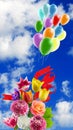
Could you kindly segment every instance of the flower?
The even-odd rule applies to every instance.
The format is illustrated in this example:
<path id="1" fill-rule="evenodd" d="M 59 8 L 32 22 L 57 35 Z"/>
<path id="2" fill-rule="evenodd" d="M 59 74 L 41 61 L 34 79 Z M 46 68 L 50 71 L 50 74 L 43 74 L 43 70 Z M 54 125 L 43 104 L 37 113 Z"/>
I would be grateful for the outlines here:
<path id="1" fill-rule="evenodd" d="M 26 92 L 25 92 L 22 90 L 20 90 L 20 95 L 21 99 L 26 101 L 27 103 L 31 103 L 33 99 L 33 95 L 31 90 L 30 90 Z"/>
<path id="2" fill-rule="evenodd" d="M 47 100 L 48 96 L 49 96 L 50 90 L 48 90 L 44 88 L 45 89 L 41 89 L 39 93 L 39 98 L 42 102 L 43 101 Z"/>
<path id="3" fill-rule="evenodd" d="M 30 110 L 33 115 L 39 115 L 43 116 L 45 112 L 45 105 L 42 101 L 38 101 L 34 100 L 32 103 Z"/>
<path id="4" fill-rule="evenodd" d="M 31 84 L 30 80 L 29 82 L 27 76 L 25 79 L 21 78 L 20 79 L 20 80 L 17 84 L 19 89 L 21 89 L 25 91 L 29 89 L 29 85 Z"/>
<path id="5" fill-rule="evenodd" d="M 20 115 L 24 115 L 28 113 L 29 108 L 27 103 L 23 100 L 17 100 L 13 102 L 10 107 L 11 111 L 15 113 L 15 114 L 19 116 Z"/>
<path id="6" fill-rule="evenodd" d="M 12 99 L 15 100 L 21 99 L 20 98 L 20 94 L 18 90 L 16 88 L 15 91 L 12 95 Z"/>
<path id="7" fill-rule="evenodd" d="M 28 129 L 30 125 L 30 117 L 29 119 L 27 115 L 25 115 L 23 116 L 18 117 L 17 126 L 21 129 Z"/>
<path id="8" fill-rule="evenodd" d="M 17 117 L 13 115 L 12 116 L 8 118 L 4 118 L 3 122 L 8 126 L 12 128 L 14 128 L 17 124 Z"/>
<path id="9" fill-rule="evenodd" d="M 33 95 L 31 90 L 27 91 L 29 92 L 25 92 L 24 100 L 28 103 L 31 103 L 33 99 Z"/>
<path id="10" fill-rule="evenodd" d="M 44 118 L 39 115 L 32 117 L 30 121 L 30 126 L 31 130 L 45 130 L 46 128 L 46 122 Z"/>
<path id="11" fill-rule="evenodd" d="M 35 78 L 33 78 L 32 81 L 32 89 L 35 93 L 36 92 L 40 91 L 41 87 L 42 86 L 44 82 L 41 81 Z"/>

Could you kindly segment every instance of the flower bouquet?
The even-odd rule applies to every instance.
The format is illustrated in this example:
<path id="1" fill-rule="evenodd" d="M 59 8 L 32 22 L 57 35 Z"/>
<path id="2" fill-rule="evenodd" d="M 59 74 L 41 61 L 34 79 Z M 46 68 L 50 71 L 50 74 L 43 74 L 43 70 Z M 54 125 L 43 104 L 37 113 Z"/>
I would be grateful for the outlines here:
<path id="1" fill-rule="evenodd" d="M 54 93 L 55 92 L 55 88 L 52 83 L 54 81 L 55 77 L 51 71 L 52 71 L 52 68 L 49 66 L 45 68 L 36 72 L 31 82 L 27 80 L 29 79 L 28 78 L 22 79 L 24 78 L 20 78 L 20 80 L 17 84 L 18 88 L 14 89 L 14 92 L 11 94 L 3 94 L 3 100 L 11 100 L 12 102 L 10 108 L 10 109 L 12 112 L 12 113 L 11 117 L 5 118 L 4 119 L 4 123 L 15 130 L 21 129 L 24 130 L 46 130 L 44 129 L 52 127 L 53 123 L 52 118 L 53 117 L 52 110 L 51 108 L 46 107 L 45 102 L 48 102 L 50 99 L 50 94 Z"/>

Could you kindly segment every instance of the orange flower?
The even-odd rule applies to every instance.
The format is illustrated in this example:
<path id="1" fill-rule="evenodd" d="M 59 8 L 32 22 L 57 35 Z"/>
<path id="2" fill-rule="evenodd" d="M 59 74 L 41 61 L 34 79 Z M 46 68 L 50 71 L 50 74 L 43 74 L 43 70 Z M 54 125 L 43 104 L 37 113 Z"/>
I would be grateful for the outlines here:
<path id="1" fill-rule="evenodd" d="M 29 90 L 29 91 L 25 93 L 29 96 L 28 103 L 31 103 L 33 99 L 33 95 L 31 90 Z"/>
<path id="2" fill-rule="evenodd" d="M 27 91 L 29 92 L 25 92 L 21 90 L 20 91 L 21 99 L 26 101 L 27 103 L 31 103 L 33 99 L 33 95 L 31 90 Z"/>
<path id="3" fill-rule="evenodd" d="M 31 113 L 34 115 L 38 115 L 43 116 L 45 112 L 45 105 L 42 101 L 38 101 L 34 100 L 32 103 L 31 109 Z"/>

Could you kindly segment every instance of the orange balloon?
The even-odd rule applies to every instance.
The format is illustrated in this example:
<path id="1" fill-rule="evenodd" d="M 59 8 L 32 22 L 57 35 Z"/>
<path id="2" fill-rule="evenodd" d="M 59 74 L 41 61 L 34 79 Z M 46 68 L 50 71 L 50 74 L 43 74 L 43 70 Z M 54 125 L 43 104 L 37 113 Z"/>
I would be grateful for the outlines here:
<path id="1" fill-rule="evenodd" d="M 55 33 L 54 34 L 54 29 L 53 28 L 49 28 L 49 27 L 45 29 L 43 35 L 45 39 L 45 37 L 49 38 L 53 38 Z"/>
<path id="2" fill-rule="evenodd" d="M 68 14 L 63 14 L 61 18 L 61 24 L 64 25 L 65 25 L 69 22 L 70 18 Z"/>

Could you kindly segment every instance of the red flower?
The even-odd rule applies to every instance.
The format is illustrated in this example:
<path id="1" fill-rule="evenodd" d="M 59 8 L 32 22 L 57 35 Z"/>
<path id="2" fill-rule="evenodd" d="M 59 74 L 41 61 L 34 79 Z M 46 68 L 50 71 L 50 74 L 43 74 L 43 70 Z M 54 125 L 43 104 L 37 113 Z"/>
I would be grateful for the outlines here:
<path id="1" fill-rule="evenodd" d="M 25 91 L 29 89 L 29 85 L 32 83 L 29 81 L 28 82 L 27 76 L 25 79 L 21 78 L 20 77 L 20 81 L 17 83 L 19 89 L 23 89 Z"/>

